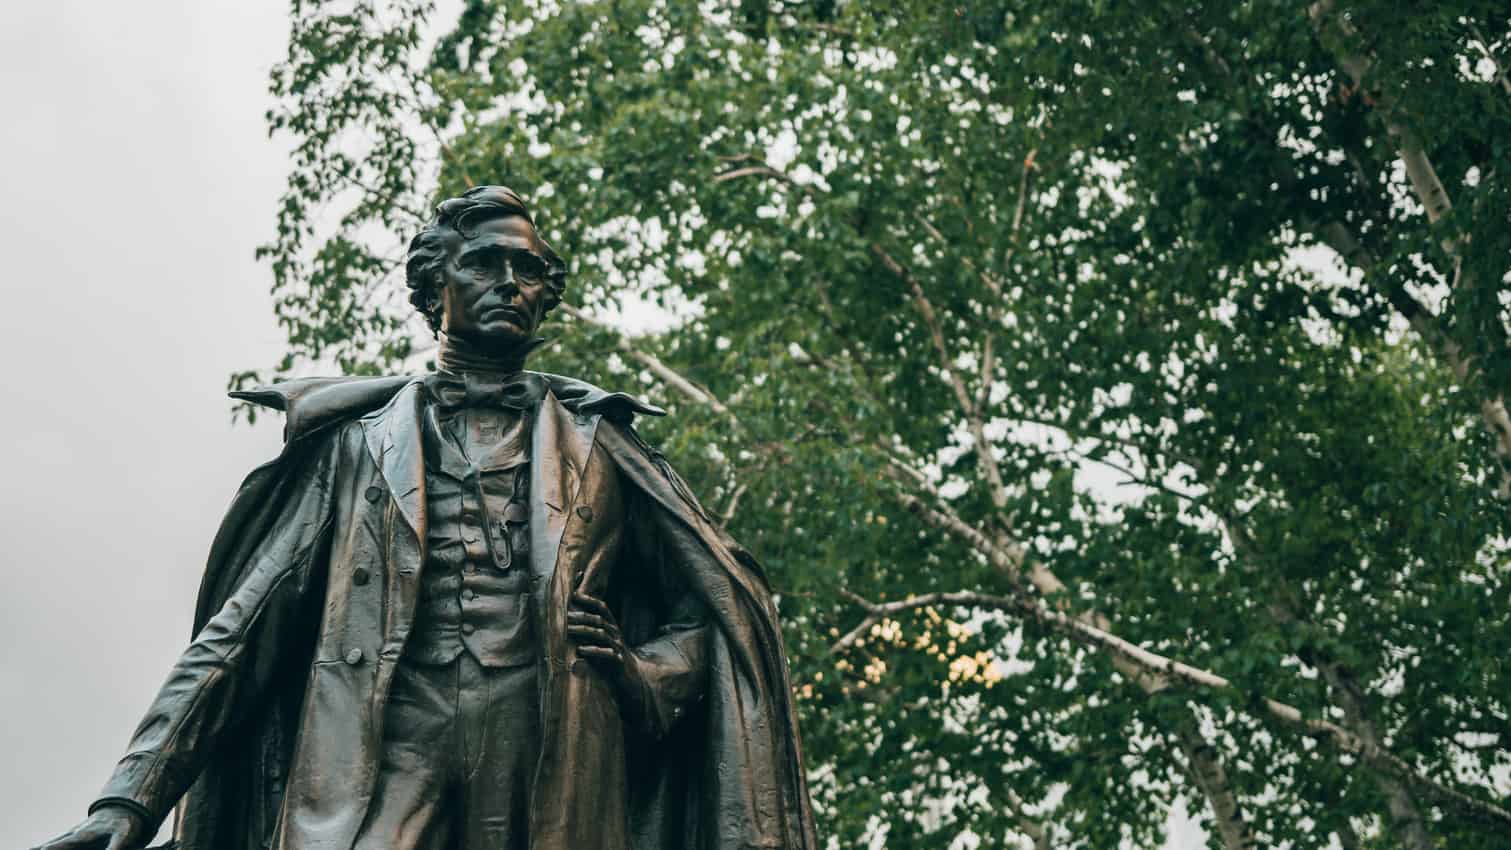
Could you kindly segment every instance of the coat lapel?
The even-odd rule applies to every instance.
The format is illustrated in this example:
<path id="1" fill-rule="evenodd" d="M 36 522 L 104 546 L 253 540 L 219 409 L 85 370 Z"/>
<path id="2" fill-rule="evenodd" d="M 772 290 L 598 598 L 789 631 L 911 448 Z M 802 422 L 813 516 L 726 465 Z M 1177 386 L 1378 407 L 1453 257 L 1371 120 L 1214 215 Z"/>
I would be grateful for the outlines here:
<path id="1" fill-rule="evenodd" d="M 421 382 L 417 379 L 398 393 L 387 406 L 362 419 L 368 448 L 387 485 L 400 513 L 420 541 L 426 540 L 426 517 L 424 453 L 420 425 L 424 400 Z"/>
<path id="2" fill-rule="evenodd" d="M 541 399 L 532 428 L 530 458 L 530 512 L 531 568 L 539 576 L 549 576 L 554 571 L 561 539 L 569 511 L 576 499 L 584 468 L 590 455 L 596 426 L 599 420 L 598 415 L 572 415 L 548 389 Z"/>

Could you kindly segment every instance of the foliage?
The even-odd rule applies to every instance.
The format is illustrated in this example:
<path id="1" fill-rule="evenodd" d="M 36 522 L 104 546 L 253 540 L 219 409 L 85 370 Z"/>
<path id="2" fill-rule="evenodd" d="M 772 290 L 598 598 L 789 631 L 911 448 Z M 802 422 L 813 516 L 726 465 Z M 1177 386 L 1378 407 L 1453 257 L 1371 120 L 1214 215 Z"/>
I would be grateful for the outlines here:
<path id="1" fill-rule="evenodd" d="M 277 374 L 323 364 L 356 373 L 421 366 L 430 340 L 402 300 L 402 247 L 433 203 L 478 182 L 506 183 L 525 195 L 573 270 L 558 342 L 536 365 L 644 394 L 673 413 L 641 424 L 767 566 L 780 593 L 823 833 L 834 846 L 1158 845 L 1176 796 L 1204 819 L 1213 845 L 1497 848 L 1511 827 L 1450 797 L 1505 803 L 1511 753 L 1507 521 L 1493 412 L 1511 377 L 1507 325 L 1511 24 L 1500 4 L 1099 2 L 930 3 L 470 0 L 453 16 L 413 2 L 295 3 L 288 60 L 274 70 L 270 126 L 298 143 L 269 259 L 290 352 Z M 1228 679 L 1222 688 L 1163 674 L 1056 621 L 1007 606 L 904 603 L 917 595 L 958 591 L 1015 599 Z M 682 320 L 629 339 L 613 317 L 638 300 L 669 306 Z M 1355 737 L 1310 733 L 1265 707 L 1268 697 Z M 1347 742 L 1403 759 L 1405 774 Z"/>

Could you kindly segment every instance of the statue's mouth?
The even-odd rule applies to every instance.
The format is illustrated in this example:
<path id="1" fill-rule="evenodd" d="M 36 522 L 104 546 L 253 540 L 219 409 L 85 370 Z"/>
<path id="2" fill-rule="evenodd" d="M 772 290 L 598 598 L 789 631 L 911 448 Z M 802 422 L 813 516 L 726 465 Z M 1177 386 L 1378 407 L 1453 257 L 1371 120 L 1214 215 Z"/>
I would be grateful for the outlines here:
<path id="1" fill-rule="evenodd" d="M 501 305 L 485 309 L 482 315 L 485 320 L 497 318 L 503 318 L 522 328 L 526 326 L 526 318 L 523 312 L 515 308 Z"/>

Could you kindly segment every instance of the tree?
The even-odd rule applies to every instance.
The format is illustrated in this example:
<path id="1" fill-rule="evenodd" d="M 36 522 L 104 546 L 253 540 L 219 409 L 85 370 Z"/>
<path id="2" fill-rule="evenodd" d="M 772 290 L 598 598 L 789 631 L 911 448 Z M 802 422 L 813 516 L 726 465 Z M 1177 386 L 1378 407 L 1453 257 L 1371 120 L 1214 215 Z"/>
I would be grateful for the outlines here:
<path id="1" fill-rule="evenodd" d="M 1511 830 L 1505 797 L 1511 754 L 1507 548 L 1507 322 L 1511 21 L 1497 4 L 1034 3 L 654 2 L 468 2 L 452 20 L 413 0 L 324 4 L 294 1 L 289 57 L 273 71 L 271 127 L 298 142 L 269 260 L 289 352 L 276 374 L 322 364 L 362 373 L 420 364 L 430 342 L 402 299 L 402 247 L 434 201 L 476 182 L 506 182 L 527 196 L 573 268 L 562 342 L 542 355 L 543 367 L 638 390 L 673 412 L 643 427 L 765 563 L 781 593 L 823 832 L 845 848 L 884 837 L 888 847 L 986 846 L 1155 847 L 1176 796 L 1202 814 L 1213 846 L 1495 848 Z M 611 317 L 637 298 L 671 307 L 681 320 L 631 337 Z"/>

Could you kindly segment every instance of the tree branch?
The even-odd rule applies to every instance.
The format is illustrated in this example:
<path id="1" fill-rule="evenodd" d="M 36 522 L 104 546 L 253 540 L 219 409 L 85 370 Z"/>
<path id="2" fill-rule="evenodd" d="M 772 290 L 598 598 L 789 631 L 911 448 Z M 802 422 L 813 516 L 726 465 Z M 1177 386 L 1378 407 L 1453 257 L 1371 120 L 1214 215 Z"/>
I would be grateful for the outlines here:
<path id="1" fill-rule="evenodd" d="M 1386 804 L 1392 819 L 1393 832 L 1400 836 L 1404 844 L 1416 850 L 1433 850 L 1435 843 L 1426 831 L 1421 812 L 1409 791 L 1400 779 L 1390 774 L 1378 773 L 1373 777 L 1386 799 Z M 1349 727 L 1368 745 L 1382 749 L 1382 739 L 1377 728 L 1367 715 L 1364 695 L 1350 673 L 1340 665 L 1332 662 L 1323 662 L 1318 665 L 1319 670 L 1334 692 Z"/>
<path id="2" fill-rule="evenodd" d="M 947 605 L 1015 613 L 1089 647 L 1101 649 L 1124 659 L 1151 674 L 1178 682 L 1194 689 L 1244 695 L 1225 677 L 1143 648 L 1112 633 L 1059 612 L 1026 595 L 1005 596 L 974 592 L 936 592 L 878 604 L 848 591 L 844 595 L 865 610 L 870 624 L 916 609 Z M 1311 735 L 1331 741 L 1339 750 L 1356 756 L 1383 773 L 1396 776 L 1470 816 L 1511 827 L 1511 812 L 1496 804 L 1467 795 L 1420 774 L 1400 758 L 1384 749 L 1378 742 L 1369 741 L 1330 721 L 1306 717 L 1300 709 L 1269 697 L 1258 696 L 1251 701 L 1273 719 Z"/>
<path id="3" fill-rule="evenodd" d="M 576 307 L 563 303 L 558 307 L 575 319 L 615 333 L 617 349 L 641 364 L 670 386 L 697 403 L 706 405 L 738 425 L 738 421 L 727 407 L 711 393 L 669 367 L 657 357 L 634 346 L 630 339 L 611 326 L 587 314 Z"/>
<path id="4" fill-rule="evenodd" d="M 1217 750 L 1202 734 L 1195 715 L 1189 707 L 1176 722 L 1174 733 L 1179 747 L 1186 757 L 1188 772 L 1193 783 L 1209 801 L 1218 835 L 1224 846 L 1236 850 L 1250 850 L 1259 846 L 1233 792 L 1230 780 Z"/>
<path id="5" fill-rule="evenodd" d="M 869 246 L 886 268 L 908 285 L 915 304 L 927 327 L 942 369 L 950 385 L 962 414 L 966 417 L 973 440 L 978 466 L 986 479 L 993 504 L 998 509 L 1004 508 L 1008 500 L 1008 494 L 990 443 L 986 437 L 980 408 L 975 403 L 953 364 L 936 311 L 916 277 L 892 256 L 876 241 Z"/>
<path id="6" fill-rule="evenodd" d="M 723 183 L 746 177 L 768 177 L 777 179 L 792 187 L 805 192 L 811 190 L 809 186 L 799 183 L 788 174 L 764 163 L 757 165 L 736 168 L 714 175 L 712 179 L 714 183 Z"/>
<path id="7" fill-rule="evenodd" d="M 1373 98 L 1389 136 L 1393 138 L 1413 191 L 1425 210 L 1430 224 L 1435 224 L 1452 210 L 1451 199 L 1419 139 L 1405 126 L 1389 96 L 1378 94 Z M 1370 55 L 1346 53 L 1341 47 L 1358 34 L 1352 24 L 1342 16 L 1333 0 L 1319 0 L 1309 8 L 1309 15 L 1323 42 L 1331 46 L 1340 65 L 1352 80 L 1356 88 L 1363 89 L 1374 60 Z M 1511 498 L 1511 419 L 1502 394 L 1491 391 L 1482 396 L 1479 407 L 1482 423 L 1495 440 L 1495 451 L 1500 474 L 1496 493 L 1501 499 Z M 1462 384 L 1471 376 L 1473 365 L 1460 346 L 1440 330 L 1435 316 L 1430 322 L 1425 316 L 1430 314 L 1418 313 L 1406 316 Z M 1453 291 L 1458 292 L 1474 288 L 1476 282 L 1465 272 L 1463 247 L 1468 238 L 1445 235 L 1440 244 L 1453 268 L 1451 278 Z"/>

